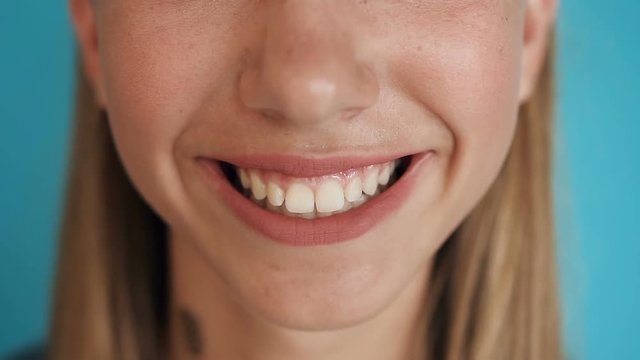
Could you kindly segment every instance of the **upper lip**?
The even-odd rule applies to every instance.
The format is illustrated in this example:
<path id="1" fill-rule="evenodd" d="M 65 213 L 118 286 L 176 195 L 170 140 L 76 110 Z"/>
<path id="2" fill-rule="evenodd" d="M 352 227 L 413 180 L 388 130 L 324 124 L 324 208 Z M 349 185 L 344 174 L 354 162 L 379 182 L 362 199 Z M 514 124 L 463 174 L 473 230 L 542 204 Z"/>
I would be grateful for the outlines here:
<path id="1" fill-rule="evenodd" d="M 382 155 L 366 156 L 340 156 L 321 158 L 312 158 L 296 155 L 279 154 L 261 155 L 216 156 L 215 158 L 209 156 L 201 157 L 201 159 L 222 161 L 246 169 L 258 169 L 277 172 L 290 177 L 316 177 L 338 173 L 356 168 L 361 168 L 370 165 L 384 163 L 398 159 L 406 156 L 415 155 L 415 152 L 398 153 Z"/>

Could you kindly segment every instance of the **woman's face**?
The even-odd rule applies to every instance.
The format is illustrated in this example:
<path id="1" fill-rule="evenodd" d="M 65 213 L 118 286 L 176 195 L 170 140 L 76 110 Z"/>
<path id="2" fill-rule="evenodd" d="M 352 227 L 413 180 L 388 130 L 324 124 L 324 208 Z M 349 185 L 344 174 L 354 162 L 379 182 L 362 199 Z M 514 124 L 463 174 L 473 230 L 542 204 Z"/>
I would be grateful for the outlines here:
<path id="1" fill-rule="evenodd" d="M 262 0 L 113 0 L 96 2 L 97 53 L 93 76 L 100 104 L 106 107 L 119 154 L 135 186 L 168 224 L 178 240 L 192 242 L 227 287 L 224 291 L 251 312 L 290 328 L 315 329 L 343 326 L 370 318 L 397 297 L 414 280 L 426 272 L 437 249 L 469 213 L 495 179 L 511 144 L 524 85 L 533 75 L 526 70 L 525 1 L 509 0 Z M 295 218 L 291 213 L 307 207 L 311 191 L 311 207 L 335 206 L 336 198 L 356 176 L 367 182 L 368 165 L 411 154 L 428 154 L 422 161 L 414 161 L 400 192 L 393 190 L 399 183 L 350 211 L 314 219 Z M 287 199 L 277 214 L 259 208 L 215 174 L 215 160 L 225 160 L 256 172 L 256 177 L 279 186 Z M 324 188 L 326 199 L 319 200 L 322 184 L 330 179 L 336 182 Z M 289 199 L 288 188 L 297 183 L 301 185 Z M 335 241 L 330 244 L 311 246 L 314 242 Z M 275 186 L 271 196 L 279 202 Z"/>

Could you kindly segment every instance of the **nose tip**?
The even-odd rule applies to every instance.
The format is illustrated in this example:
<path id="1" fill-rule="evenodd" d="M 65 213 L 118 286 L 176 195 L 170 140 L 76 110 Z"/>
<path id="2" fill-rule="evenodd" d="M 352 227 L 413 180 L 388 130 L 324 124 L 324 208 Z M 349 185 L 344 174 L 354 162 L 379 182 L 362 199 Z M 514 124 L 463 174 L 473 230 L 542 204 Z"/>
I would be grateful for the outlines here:
<path id="1" fill-rule="evenodd" d="M 275 21 L 266 20 L 263 38 L 255 51 L 248 51 L 251 55 L 240 77 L 239 87 L 241 100 L 245 106 L 259 112 L 269 118 L 292 125 L 315 125 L 328 121 L 353 117 L 376 102 L 379 91 L 378 81 L 372 66 L 356 56 L 357 51 L 355 42 L 357 27 L 352 24 L 343 24 L 334 9 L 314 8 L 312 12 L 306 10 L 303 2 L 289 2 L 288 7 L 277 9 L 279 16 Z"/>
<path id="2" fill-rule="evenodd" d="M 364 66 L 345 63 L 339 64 L 333 63 L 310 65 L 303 68 L 299 65 L 280 63 L 267 68 L 247 70 L 242 76 L 240 85 L 243 102 L 247 107 L 255 110 L 270 118 L 301 124 L 311 124 L 345 118 L 351 118 L 375 103 L 379 92 L 377 81 L 371 70 Z"/>

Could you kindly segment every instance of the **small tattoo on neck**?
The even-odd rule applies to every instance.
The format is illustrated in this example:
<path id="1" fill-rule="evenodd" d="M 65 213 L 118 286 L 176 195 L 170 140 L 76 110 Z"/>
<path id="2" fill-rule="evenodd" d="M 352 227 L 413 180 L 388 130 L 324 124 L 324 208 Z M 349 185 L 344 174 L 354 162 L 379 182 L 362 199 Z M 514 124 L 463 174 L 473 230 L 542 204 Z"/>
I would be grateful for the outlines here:
<path id="1" fill-rule="evenodd" d="M 201 334 L 200 327 L 197 320 L 193 314 L 188 310 L 183 308 L 179 310 L 180 321 L 182 325 L 184 333 L 184 337 L 187 347 L 189 351 L 192 356 L 198 356 L 202 354 L 203 350 L 202 338 Z"/>

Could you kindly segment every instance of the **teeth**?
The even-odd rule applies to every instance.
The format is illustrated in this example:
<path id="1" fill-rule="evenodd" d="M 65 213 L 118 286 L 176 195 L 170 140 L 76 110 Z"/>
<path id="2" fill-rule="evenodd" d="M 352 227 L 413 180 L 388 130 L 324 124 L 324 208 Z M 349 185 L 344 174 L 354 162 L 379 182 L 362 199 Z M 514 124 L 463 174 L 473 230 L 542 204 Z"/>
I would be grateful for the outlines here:
<path id="1" fill-rule="evenodd" d="M 250 174 L 251 186 L 252 193 L 254 197 L 258 200 L 263 200 L 267 195 L 266 185 L 264 183 L 260 177 L 255 172 L 251 172 Z"/>
<path id="2" fill-rule="evenodd" d="M 346 201 L 353 202 L 359 199 L 362 195 L 362 181 L 360 176 L 353 176 L 350 180 L 344 190 Z"/>
<path id="3" fill-rule="evenodd" d="M 285 200 L 285 205 L 288 211 L 292 213 L 296 213 L 300 214 L 309 213 L 314 211 L 314 196 L 313 192 L 309 186 L 299 183 L 293 183 L 288 189 L 286 193 Z"/>
<path id="4" fill-rule="evenodd" d="M 273 182 L 269 182 L 267 186 L 267 197 L 269 201 L 270 204 L 277 207 L 282 205 L 284 203 L 285 199 L 285 195 L 284 190 L 274 183 Z"/>
<path id="5" fill-rule="evenodd" d="M 337 214 L 340 213 L 345 212 L 353 208 L 354 206 L 353 204 L 349 202 L 345 202 L 344 206 L 341 209 L 334 212 L 333 213 L 333 214 Z"/>
<path id="6" fill-rule="evenodd" d="M 397 179 L 394 172 L 399 162 L 395 160 L 385 164 L 373 165 L 360 169 L 355 169 L 347 173 L 336 174 L 319 178 L 293 179 L 280 184 L 281 175 L 269 176 L 261 171 L 236 168 L 237 174 L 247 196 L 260 206 L 274 212 L 289 216 L 310 219 L 329 216 L 347 211 L 363 204 L 388 188 L 389 183 L 393 183 Z M 267 175 L 268 182 L 263 175 Z"/>
<path id="7" fill-rule="evenodd" d="M 378 179 L 378 183 L 381 185 L 387 185 L 389 181 L 392 170 L 390 165 L 386 164 L 385 164 L 380 172 Z"/>
<path id="8" fill-rule="evenodd" d="M 315 200 L 317 211 L 323 213 L 327 213 L 340 210 L 344 207 L 345 197 L 342 185 L 338 180 L 332 179 L 328 179 L 321 183 L 316 192 Z"/>
<path id="9" fill-rule="evenodd" d="M 245 189 L 249 189 L 251 186 L 251 180 L 244 169 L 240 169 L 239 167 L 238 172 L 238 174 L 241 181 L 242 187 Z"/>
<path id="10" fill-rule="evenodd" d="M 364 183 L 363 184 L 363 192 L 368 195 L 374 195 L 377 189 L 378 185 L 379 169 L 374 166 L 366 170 Z"/>
<path id="11" fill-rule="evenodd" d="M 362 194 L 360 198 L 353 202 L 352 203 L 354 207 L 357 207 L 361 205 L 367 201 L 369 196 Z"/>

